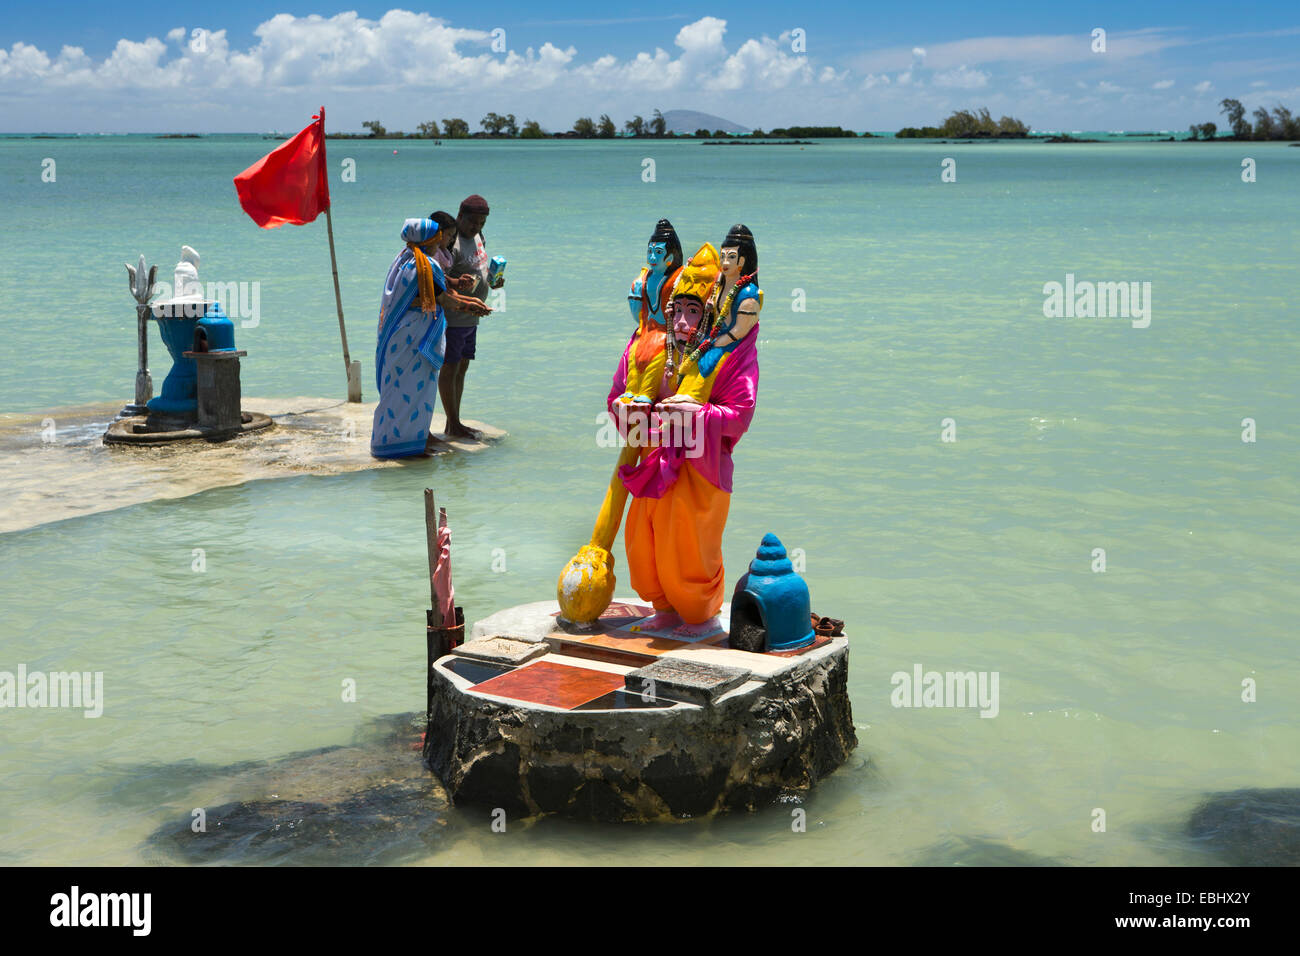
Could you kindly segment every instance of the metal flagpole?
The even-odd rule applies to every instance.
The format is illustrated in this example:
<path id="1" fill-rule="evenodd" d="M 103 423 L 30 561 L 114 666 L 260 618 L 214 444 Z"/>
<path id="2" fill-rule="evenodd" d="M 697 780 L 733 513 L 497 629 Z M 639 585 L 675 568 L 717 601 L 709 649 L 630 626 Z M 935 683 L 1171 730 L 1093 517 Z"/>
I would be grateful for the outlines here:
<path id="1" fill-rule="evenodd" d="M 332 223 L 331 205 L 326 207 L 327 229 L 337 310 L 347 381 L 347 401 L 354 403 L 362 402 L 360 371 L 360 362 L 351 362 L 346 335 L 340 289 Z M 324 106 L 320 108 L 322 144 L 322 155 L 325 151 L 324 128 Z"/>
<path id="2" fill-rule="evenodd" d="M 360 374 L 360 362 L 351 362 L 346 335 L 339 283 L 337 263 L 333 236 L 331 211 L 327 208 L 327 224 L 335 295 L 343 353 L 347 378 L 348 402 L 358 403 L 362 402 Z"/>

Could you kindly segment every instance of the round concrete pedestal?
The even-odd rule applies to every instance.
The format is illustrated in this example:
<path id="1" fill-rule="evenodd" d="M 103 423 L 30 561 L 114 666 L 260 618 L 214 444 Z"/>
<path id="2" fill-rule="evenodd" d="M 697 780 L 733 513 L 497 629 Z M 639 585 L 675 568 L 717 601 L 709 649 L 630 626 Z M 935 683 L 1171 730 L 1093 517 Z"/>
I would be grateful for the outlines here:
<path id="1" fill-rule="evenodd" d="M 719 635 L 689 644 L 635 631 L 639 610 L 633 601 L 616 602 L 596 629 L 566 632 L 558 627 L 553 601 L 510 608 L 474 625 L 473 639 L 430 667 L 428 725 L 423 755 L 455 800 L 504 809 L 511 817 L 550 813 L 603 821 L 646 821 L 698 816 L 724 810 L 755 810 L 788 794 L 806 792 L 845 761 L 857 743 L 847 691 L 848 638 L 821 638 L 811 649 L 783 654 L 760 654 L 726 649 L 726 606 Z"/>
<path id="2" fill-rule="evenodd" d="M 105 433 L 103 440 L 105 444 L 155 445 L 193 439 L 203 439 L 209 441 L 224 441 L 246 433 L 271 427 L 274 423 L 268 415 L 256 412 L 241 412 L 242 423 L 238 429 L 219 431 L 200 427 L 195 423 L 188 424 L 178 423 L 176 428 L 160 430 L 150 430 L 148 416 L 135 416 L 118 419 L 111 423 Z"/>

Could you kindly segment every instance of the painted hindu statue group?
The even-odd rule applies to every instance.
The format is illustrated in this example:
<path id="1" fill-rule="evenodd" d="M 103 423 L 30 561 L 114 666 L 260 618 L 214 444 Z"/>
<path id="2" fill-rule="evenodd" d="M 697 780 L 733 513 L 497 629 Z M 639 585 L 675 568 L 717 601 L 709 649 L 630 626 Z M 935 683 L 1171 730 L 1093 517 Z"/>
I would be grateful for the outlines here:
<path id="1" fill-rule="evenodd" d="M 614 584 L 612 546 L 628 495 L 633 498 L 623 533 L 632 588 L 657 611 L 645 629 L 668 629 L 684 636 L 715 631 L 725 589 L 721 543 L 732 491 L 732 450 L 748 428 L 755 409 L 758 380 L 756 342 L 762 301 L 754 236 L 745 225 L 733 225 L 718 248 L 707 242 L 684 263 L 678 236 L 668 220 L 660 220 L 648 242 L 647 263 L 631 286 L 629 304 L 636 325 L 614 375 L 606 405 L 626 441 L 590 542 L 564 569 L 557 588 L 563 616 L 577 622 L 593 621 L 610 602 Z"/>

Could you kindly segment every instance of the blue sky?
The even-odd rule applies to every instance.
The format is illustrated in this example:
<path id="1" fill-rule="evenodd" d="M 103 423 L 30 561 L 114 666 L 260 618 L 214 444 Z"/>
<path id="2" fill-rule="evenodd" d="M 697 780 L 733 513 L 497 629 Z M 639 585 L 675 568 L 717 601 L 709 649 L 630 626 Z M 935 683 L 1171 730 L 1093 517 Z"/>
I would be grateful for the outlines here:
<path id="1" fill-rule="evenodd" d="M 378 118 L 391 128 L 412 128 L 421 120 L 463 115 L 473 126 L 488 109 L 536 119 L 549 129 L 567 129 L 577 116 L 608 112 L 618 121 L 658 109 L 698 108 L 753 127 L 828 122 L 869 130 L 937 122 L 952 109 L 981 106 L 1019 117 L 1039 129 L 1183 129 L 1192 121 L 1219 120 L 1217 103 L 1227 95 L 1253 106 L 1283 102 L 1300 112 L 1300 10 L 1295 3 L 1219 4 L 1104 2 L 1066 9 L 1042 3 L 774 3 L 618 6 L 594 2 L 421 5 L 410 3 L 231 3 L 193 8 L 148 0 L 122 7 L 53 1 L 0 25 L 0 129 L 7 131 L 255 131 L 297 128 L 320 101 L 328 104 L 333 129 L 358 129 L 364 119 Z M 1093 51 L 1093 29 L 1106 30 L 1106 51 Z"/>

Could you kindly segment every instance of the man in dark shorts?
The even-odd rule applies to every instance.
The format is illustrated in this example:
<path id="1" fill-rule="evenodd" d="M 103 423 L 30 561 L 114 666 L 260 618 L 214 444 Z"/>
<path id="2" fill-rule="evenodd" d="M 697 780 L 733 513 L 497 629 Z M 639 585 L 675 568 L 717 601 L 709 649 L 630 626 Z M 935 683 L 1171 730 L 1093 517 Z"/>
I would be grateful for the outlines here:
<path id="1" fill-rule="evenodd" d="M 488 274 L 490 259 L 485 249 L 482 228 L 488 217 L 490 207 L 483 197 L 476 194 L 468 197 L 461 203 L 456 221 L 457 235 L 455 242 L 447 251 L 452 265 L 445 271 L 449 286 L 465 296 L 485 301 L 488 293 Z M 460 417 L 463 392 L 467 370 L 476 353 L 476 336 L 479 317 L 456 309 L 443 306 L 447 322 L 445 360 L 439 375 L 439 393 L 447 419 L 446 432 L 447 437 L 478 438 L 478 433 L 464 425 Z"/>

